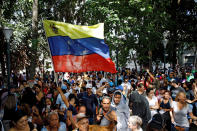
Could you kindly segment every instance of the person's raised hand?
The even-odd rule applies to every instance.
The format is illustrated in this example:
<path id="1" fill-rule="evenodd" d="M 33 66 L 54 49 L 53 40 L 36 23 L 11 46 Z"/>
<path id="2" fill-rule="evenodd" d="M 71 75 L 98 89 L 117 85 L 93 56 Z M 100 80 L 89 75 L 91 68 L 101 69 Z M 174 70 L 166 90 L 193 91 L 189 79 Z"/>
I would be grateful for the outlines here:
<path id="1" fill-rule="evenodd" d="M 97 118 L 97 121 L 100 121 L 102 116 L 101 114 L 98 114 L 96 118 Z"/>
<path id="2" fill-rule="evenodd" d="M 148 68 L 146 70 L 148 74 L 150 72 Z"/>
<path id="3" fill-rule="evenodd" d="M 57 89 L 60 93 L 62 90 L 60 86 L 58 86 Z"/>
<path id="4" fill-rule="evenodd" d="M 39 116 L 39 111 L 37 107 L 35 105 L 34 107 L 33 105 L 32 110 L 33 115 Z"/>

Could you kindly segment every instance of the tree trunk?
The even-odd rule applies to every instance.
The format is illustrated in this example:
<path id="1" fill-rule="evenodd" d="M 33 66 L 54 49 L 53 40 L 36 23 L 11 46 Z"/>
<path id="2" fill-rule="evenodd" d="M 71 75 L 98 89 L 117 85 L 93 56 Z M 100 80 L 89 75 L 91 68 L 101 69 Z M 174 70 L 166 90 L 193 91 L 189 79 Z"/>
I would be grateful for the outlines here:
<path id="1" fill-rule="evenodd" d="M 33 0 L 33 4 L 32 13 L 33 11 L 32 20 L 32 43 L 31 52 L 32 52 L 30 65 L 29 70 L 30 79 L 33 80 L 36 72 L 35 71 L 37 65 L 37 61 L 38 57 L 37 54 L 38 38 L 38 0 Z"/>
<path id="2" fill-rule="evenodd" d="M 0 55 L 0 61 L 2 74 L 3 78 L 6 78 L 5 69 L 5 62 L 3 53 L 1 54 Z"/>
<path id="3" fill-rule="evenodd" d="M 137 65 L 136 58 L 134 56 L 133 52 L 131 52 L 133 59 L 135 67 L 136 72 L 137 70 Z"/>
<path id="4" fill-rule="evenodd" d="M 3 80 L 4 83 L 6 79 L 5 80 L 6 76 L 6 72 L 4 71 L 6 71 L 5 64 L 5 58 L 4 60 L 5 56 L 6 52 L 5 53 L 6 50 L 4 40 L 5 42 L 2 30 L 0 30 L 0 61 L 2 74 Z"/>
<path id="5" fill-rule="evenodd" d="M 173 50 L 172 55 L 172 60 L 173 58 L 172 63 L 172 68 L 175 69 L 177 62 L 177 57 L 176 53 L 177 49 L 176 51 L 177 44 L 175 43 L 173 43 L 173 47 L 172 52 Z M 176 38 L 177 38 L 177 37 L 176 36 Z"/>
<path id="6" fill-rule="evenodd" d="M 194 57 L 194 64 L 193 65 L 195 70 L 197 70 L 197 46 L 195 46 Z"/>
<path id="7" fill-rule="evenodd" d="M 152 51 L 150 50 L 148 51 L 149 57 L 149 70 L 152 71 L 153 71 L 152 64 Z"/>

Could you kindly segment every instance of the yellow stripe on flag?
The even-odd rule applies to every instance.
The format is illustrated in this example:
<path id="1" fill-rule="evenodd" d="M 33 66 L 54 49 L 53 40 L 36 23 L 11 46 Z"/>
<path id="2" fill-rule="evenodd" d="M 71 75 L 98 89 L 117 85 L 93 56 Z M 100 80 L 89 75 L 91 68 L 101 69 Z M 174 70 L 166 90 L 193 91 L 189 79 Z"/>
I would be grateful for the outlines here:
<path id="1" fill-rule="evenodd" d="M 44 20 L 43 22 L 45 31 L 47 36 L 47 37 L 58 36 L 68 36 L 72 39 L 88 38 L 91 37 L 102 39 L 104 39 L 104 23 L 100 23 L 92 26 L 84 26 L 74 25 L 66 23 L 54 21 L 48 20 Z"/>

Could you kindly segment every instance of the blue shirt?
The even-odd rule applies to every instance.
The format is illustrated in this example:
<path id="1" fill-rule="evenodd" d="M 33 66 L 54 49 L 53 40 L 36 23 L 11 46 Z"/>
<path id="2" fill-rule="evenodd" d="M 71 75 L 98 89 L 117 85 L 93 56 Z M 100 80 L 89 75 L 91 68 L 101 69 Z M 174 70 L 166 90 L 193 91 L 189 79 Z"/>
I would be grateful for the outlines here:
<path id="1" fill-rule="evenodd" d="M 96 107 L 98 104 L 97 98 L 96 95 L 92 94 L 89 96 L 88 96 L 87 92 L 83 92 L 83 93 L 78 94 L 79 102 L 81 99 L 82 103 L 86 106 L 86 110 L 88 111 L 86 111 L 88 116 L 93 117 L 95 114 L 96 116 Z"/>
<path id="2" fill-rule="evenodd" d="M 64 108 L 67 109 L 67 108 L 63 100 L 62 99 L 60 94 L 59 94 L 56 101 L 57 102 L 55 103 L 60 105 L 60 109 Z M 68 92 L 64 94 L 66 97 L 67 98 L 69 98 L 67 97 L 71 94 Z"/>

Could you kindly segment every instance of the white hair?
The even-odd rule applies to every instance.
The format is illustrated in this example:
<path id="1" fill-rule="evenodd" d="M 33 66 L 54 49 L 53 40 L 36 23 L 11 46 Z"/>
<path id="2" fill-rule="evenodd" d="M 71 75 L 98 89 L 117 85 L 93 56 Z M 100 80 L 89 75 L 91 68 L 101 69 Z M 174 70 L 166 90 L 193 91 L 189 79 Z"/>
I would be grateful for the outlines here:
<path id="1" fill-rule="evenodd" d="M 58 119 L 59 119 L 58 113 L 56 111 L 52 111 L 48 114 L 47 119 L 49 123 L 50 120 L 52 115 L 57 115 Z"/>
<path id="2" fill-rule="evenodd" d="M 135 126 L 137 126 L 137 130 L 138 129 L 141 127 L 142 123 L 142 119 L 138 116 L 137 116 L 133 115 L 135 116 L 130 116 L 129 120 L 129 124 L 130 123 Z"/>

